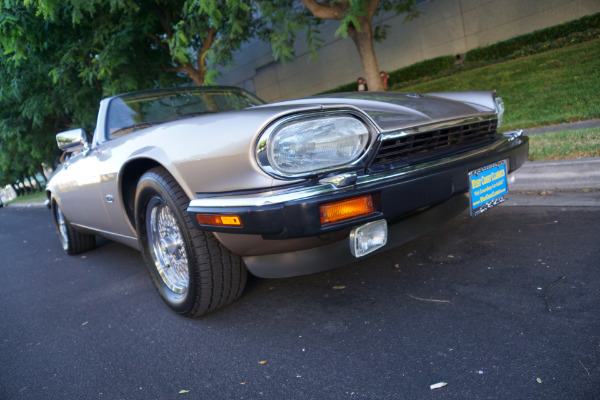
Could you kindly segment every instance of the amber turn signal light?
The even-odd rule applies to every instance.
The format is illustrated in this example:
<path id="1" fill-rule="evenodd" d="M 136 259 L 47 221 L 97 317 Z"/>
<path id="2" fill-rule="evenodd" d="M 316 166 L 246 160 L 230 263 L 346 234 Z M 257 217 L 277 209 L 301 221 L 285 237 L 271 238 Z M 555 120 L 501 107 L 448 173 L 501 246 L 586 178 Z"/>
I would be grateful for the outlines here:
<path id="1" fill-rule="evenodd" d="M 236 215 L 223 215 L 201 214 L 196 214 L 197 221 L 202 225 L 225 226 L 236 226 L 241 227 L 243 226 L 240 217 Z"/>
<path id="2" fill-rule="evenodd" d="M 373 200 L 371 195 L 367 195 L 336 202 L 328 203 L 319 206 L 321 223 L 326 224 L 352 218 L 363 215 L 366 215 L 374 212 Z"/>

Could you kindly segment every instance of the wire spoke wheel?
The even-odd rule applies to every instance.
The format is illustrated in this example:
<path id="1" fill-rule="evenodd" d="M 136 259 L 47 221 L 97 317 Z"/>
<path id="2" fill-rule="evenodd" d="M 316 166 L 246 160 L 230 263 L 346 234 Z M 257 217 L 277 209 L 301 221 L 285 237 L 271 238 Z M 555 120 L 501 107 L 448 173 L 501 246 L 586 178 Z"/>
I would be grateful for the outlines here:
<path id="1" fill-rule="evenodd" d="M 135 200 L 135 222 L 140 248 L 151 278 L 160 296 L 171 309 L 184 316 L 197 317 L 218 309 L 234 301 L 242 294 L 247 278 L 247 272 L 241 256 L 232 253 L 220 243 L 212 233 L 198 230 L 194 227 L 187 212 L 190 199 L 171 175 L 163 167 L 156 167 L 143 174 L 138 181 Z"/>
<path id="2" fill-rule="evenodd" d="M 154 198 L 149 204 L 146 215 L 146 225 L 149 244 L 153 260 L 158 273 L 167 287 L 176 294 L 181 294 L 188 290 L 190 280 L 189 277 L 189 262 L 181 230 L 177 223 L 175 218 L 168 206 L 158 199 Z"/>
<path id="3" fill-rule="evenodd" d="M 56 208 L 56 223 L 60 241 L 64 251 L 67 251 L 69 247 L 69 240 L 67 228 L 67 223 L 63 214 L 60 208 Z"/>

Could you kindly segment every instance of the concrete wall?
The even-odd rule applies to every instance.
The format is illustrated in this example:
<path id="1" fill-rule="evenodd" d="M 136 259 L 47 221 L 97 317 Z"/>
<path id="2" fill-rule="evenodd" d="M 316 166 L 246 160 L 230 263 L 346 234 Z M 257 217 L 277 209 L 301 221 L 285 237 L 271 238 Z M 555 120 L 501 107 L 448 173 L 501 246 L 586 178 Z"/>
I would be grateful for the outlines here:
<path id="1" fill-rule="evenodd" d="M 440 56 L 461 54 L 471 49 L 500 41 L 599 12 L 600 0 L 437 0 L 420 2 L 418 8 L 422 15 L 407 24 L 402 15 L 387 14 L 377 17 L 375 24 L 389 25 L 387 39 L 380 43 L 376 43 L 376 53 L 380 69 L 390 71 L 424 60 Z M 301 38 L 296 45 L 296 60 L 283 64 L 273 61 L 269 44 L 257 40 L 247 43 L 235 56 L 236 65 L 224 70 L 219 80 L 220 84 L 239 86 L 248 89 L 267 101 L 276 101 L 309 96 L 354 81 L 363 74 L 358 54 L 352 40 L 334 36 L 338 21 L 327 21 L 321 28 L 321 38 L 326 41 L 318 51 L 318 60 L 312 60 Z"/>

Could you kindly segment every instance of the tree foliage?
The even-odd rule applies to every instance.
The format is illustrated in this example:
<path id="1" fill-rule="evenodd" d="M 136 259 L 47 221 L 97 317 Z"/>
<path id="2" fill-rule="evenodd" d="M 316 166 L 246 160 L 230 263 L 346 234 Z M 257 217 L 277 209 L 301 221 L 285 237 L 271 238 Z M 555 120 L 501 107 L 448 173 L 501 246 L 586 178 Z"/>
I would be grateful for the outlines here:
<path id="1" fill-rule="evenodd" d="M 257 34 L 272 44 L 276 60 L 290 60 L 293 56 L 293 46 L 298 31 L 305 31 L 308 45 L 315 56 L 320 43 L 318 26 L 325 18 L 341 21 L 336 35 L 352 37 L 360 54 L 370 90 L 382 88 L 372 40 L 385 36 L 385 26 L 372 30 L 372 18 L 383 10 L 414 16 L 414 0 L 205 0 L 0 0 L 0 184 L 21 180 L 39 170 L 42 163 L 51 164 L 57 155 L 54 137 L 57 132 L 75 127 L 83 127 L 89 131 L 94 129 L 98 102 L 102 97 L 151 87 L 176 85 L 191 81 L 198 85 L 214 82 L 217 65 L 226 65 L 232 61 L 232 54 L 247 40 Z"/>
<path id="2" fill-rule="evenodd" d="M 135 76 L 119 74 L 120 67 L 131 69 L 132 64 L 138 67 L 138 75 L 162 76 L 162 72 L 185 73 L 197 86 L 213 82 L 215 66 L 231 62 L 231 53 L 254 33 L 252 4 L 250 0 L 75 0 L 28 0 L 29 4 L 37 10 L 37 14 L 42 14 L 45 20 L 55 21 L 61 11 L 70 13 L 73 29 L 90 25 L 94 28 L 88 35 L 81 35 L 81 40 L 72 47 L 72 57 L 66 57 L 64 61 L 73 62 L 91 49 L 93 57 L 82 69 L 82 74 L 86 77 L 98 78 L 104 86 L 108 83 L 117 87 L 107 92 L 123 91 L 123 87 L 135 86 L 137 81 Z M 116 74 L 132 82 L 115 83 Z"/>
<path id="3" fill-rule="evenodd" d="M 1 0 L 0 5 L 0 185 L 14 182 L 38 170 L 41 163 L 52 163 L 58 153 L 53 139 L 57 132 L 75 127 L 83 127 L 89 131 L 94 129 L 98 103 L 101 98 L 119 93 L 161 86 L 177 85 L 192 81 L 199 86 L 215 79 L 215 66 L 230 63 L 232 52 L 239 48 L 242 42 L 252 36 L 257 25 L 252 23 L 254 13 L 249 0 Z"/>
<path id="4" fill-rule="evenodd" d="M 0 58 L 0 186 L 19 180 L 24 181 L 29 176 L 41 171 L 42 162 L 51 163 L 56 156 L 57 151 L 53 133 L 68 128 L 73 122 L 82 123 L 90 118 L 92 114 L 87 112 L 85 105 L 90 105 L 90 99 L 99 97 L 102 91 L 90 85 L 79 86 L 77 71 L 71 68 L 65 68 L 64 75 L 56 85 L 49 76 L 54 65 L 59 65 L 61 55 L 66 49 L 65 43 L 71 40 L 76 40 L 74 33 L 47 22 L 18 1 L 5 0 L 0 11 L 0 29 L 2 49 Z"/>

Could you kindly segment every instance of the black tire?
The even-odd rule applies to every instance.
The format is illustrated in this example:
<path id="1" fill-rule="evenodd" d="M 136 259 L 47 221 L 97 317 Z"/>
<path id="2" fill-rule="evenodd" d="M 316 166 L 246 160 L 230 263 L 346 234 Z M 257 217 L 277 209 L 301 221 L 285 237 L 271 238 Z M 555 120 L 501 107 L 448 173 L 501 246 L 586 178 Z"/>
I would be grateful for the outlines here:
<path id="1" fill-rule="evenodd" d="M 212 233 L 198 230 L 191 223 L 187 210 L 189 199 L 173 177 L 163 168 L 157 167 L 145 173 L 138 182 L 135 199 L 135 224 L 143 257 L 152 279 L 160 295 L 170 308 L 182 315 L 190 317 L 198 317 L 224 306 L 239 298 L 246 284 L 247 271 L 241 257 L 232 253 L 221 244 Z"/>
<path id="2" fill-rule="evenodd" d="M 86 234 L 78 231 L 73 228 L 65 217 L 57 203 L 54 201 L 52 207 L 55 223 L 61 244 L 65 252 L 70 255 L 76 255 L 93 249 L 95 245 L 95 236 L 90 234 Z"/>

